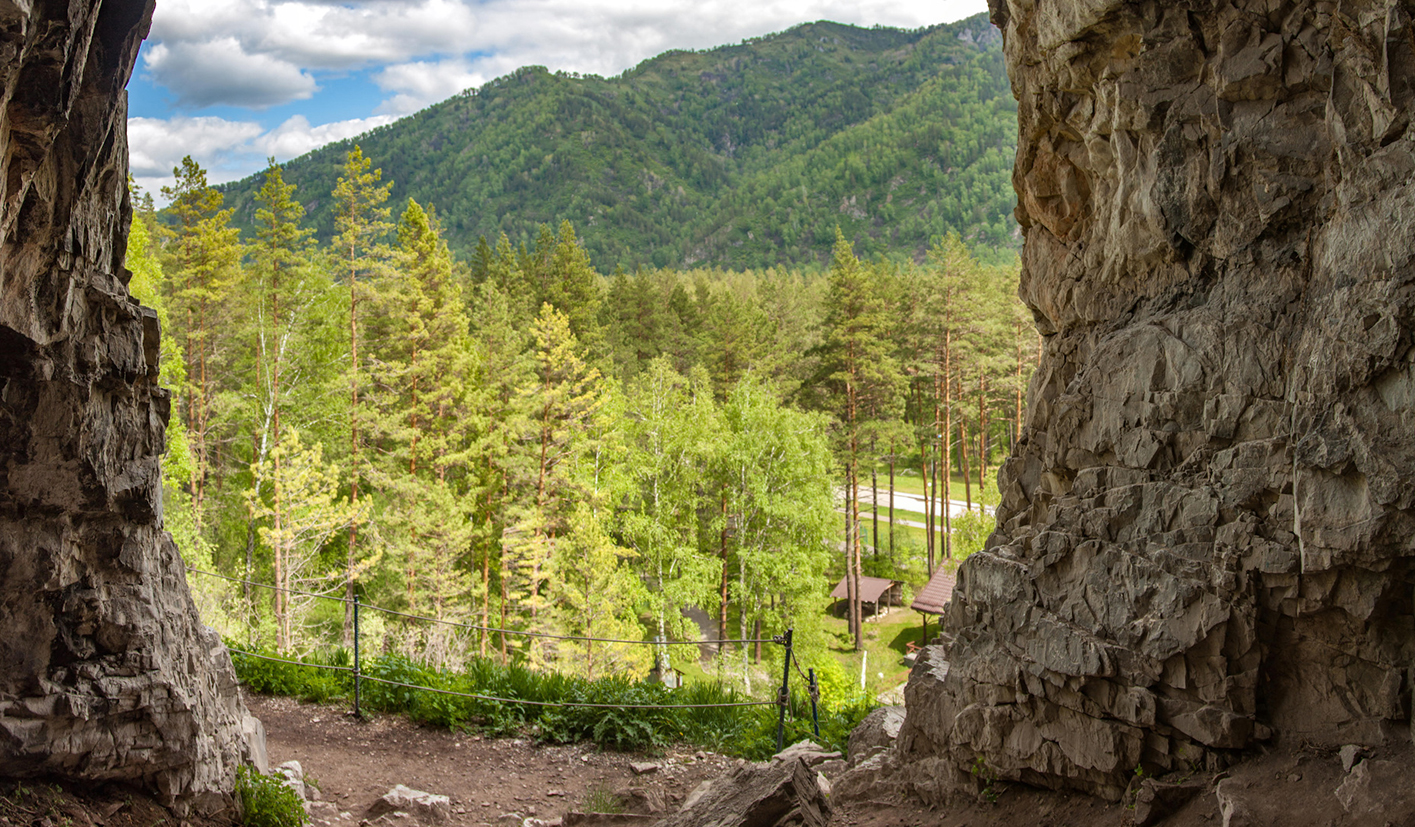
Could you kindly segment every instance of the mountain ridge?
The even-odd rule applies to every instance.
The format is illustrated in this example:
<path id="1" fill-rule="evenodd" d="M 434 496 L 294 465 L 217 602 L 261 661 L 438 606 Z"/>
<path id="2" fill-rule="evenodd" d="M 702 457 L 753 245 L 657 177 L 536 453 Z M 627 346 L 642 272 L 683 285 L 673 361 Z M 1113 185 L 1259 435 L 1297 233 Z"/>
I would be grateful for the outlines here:
<path id="1" fill-rule="evenodd" d="M 921 255 L 932 240 L 955 229 L 980 248 L 1017 248 L 1010 173 L 1016 142 L 1015 110 L 1002 61 L 1000 36 L 982 14 L 959 22 L 913 30 L 862 28 L 823 20 L 706 51 L 670 50 L 610 78 L 525 67 L 353 139 L 327 145 L 283 165 L 322 240 L 333 235 L 329 196 L 349 149 L 358 144 L 392 184 L 394 204 L 411 197 L 436 209 L 452 249 L 466 256 L 481 236 L 494 241 L 503 231 L 515 245 L 532 241 L 538 225 L 572 221 L 597 266 L 717 266 L 741 268 L 826 261 L 837 223 L 865 255 Z M 240 227 L 249 228 L 260 174 L 221 187 Z"/>

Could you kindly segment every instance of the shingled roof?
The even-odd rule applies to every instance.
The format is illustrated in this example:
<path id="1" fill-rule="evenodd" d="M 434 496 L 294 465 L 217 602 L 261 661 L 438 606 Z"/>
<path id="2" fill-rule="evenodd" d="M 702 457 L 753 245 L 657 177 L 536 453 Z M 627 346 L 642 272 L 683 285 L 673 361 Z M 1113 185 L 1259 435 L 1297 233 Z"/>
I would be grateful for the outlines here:
<path id="1" fill-rule="evenodd" d="M 880 597 L 902 581 L 866 576 L 860 576 L 860 583 L 861 601 L 868 603 L 878 603 Z M 848 599 L 848 589 L 846 581 L 843 577 L 830 594 L 832 599 Z"/>
<path id="2" fill-rule="evenodd" d="M 940 567 L 934 573 L 927 585 L 916 597 L 910 607 L 916 611 L 942 615 L 951 599 L 956 582 L 956 571 Z"/>

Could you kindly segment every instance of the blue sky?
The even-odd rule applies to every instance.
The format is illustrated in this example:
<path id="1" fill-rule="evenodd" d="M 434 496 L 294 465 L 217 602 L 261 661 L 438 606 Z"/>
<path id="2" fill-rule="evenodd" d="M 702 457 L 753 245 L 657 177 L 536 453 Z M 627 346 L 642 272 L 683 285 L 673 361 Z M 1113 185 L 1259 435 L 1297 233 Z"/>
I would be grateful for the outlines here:
<path id="1" fill-rule="evenodd" d="M 161 0 L 129 86 L 129 134 L 132 172 L 140 185 L 158 198 L 160 187 L 171 183 L 171 169 L 188 153 L 208 171 L 211 182 L 234 180 L 262 169 L 270 155 L 283 162 L 328 142 L 354 136 L 525 65 L 538 64 L 553 69 L 612 76 L 668 48 L 710 48 L 817 20 L 911 28 L 956 20 L 986 10 L 985 0 L 650 0 Z"/>

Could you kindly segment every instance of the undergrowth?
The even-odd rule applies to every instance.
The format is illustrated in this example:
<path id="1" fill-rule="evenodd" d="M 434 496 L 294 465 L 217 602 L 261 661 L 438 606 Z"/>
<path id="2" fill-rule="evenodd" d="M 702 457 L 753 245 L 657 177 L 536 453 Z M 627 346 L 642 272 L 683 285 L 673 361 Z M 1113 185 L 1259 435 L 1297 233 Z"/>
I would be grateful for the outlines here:
<path id="1" fill-rule="evenodd" d="M 236 789 L 241 805 L 243 827 L 301 827 L 309 821 L 301 801 L 294 791 L 279 778 L 261 775 L 245 765 L 238 769 Z"/>
<path id="2" fill-rule="evenodd" d="M 546 743 L 593 742 L 604 749 L 658 752 L 673 744 L 688 744 L 757 761 L 775 754 L 778 710 L 775 706 L 696 708 L 670 708 L 690 704 L 727 704 L 754 700 L 717 682 L 698 682 L 676 689 L 614 677 L 590 680 L 477 658 L 462 672 L 435 670 L 396 655 L 376 658 L 360 664 L 365 677 L 450 691 L 553 704 L 572 702 L 602 705 L 597 707 L 546 706 L 462 697 L 362 680 L 360 705 L 366 710 L 403 714 L 420 723 L 456 730 L 476 731 L 493 736 L 528 735 Z M 232 652 L 238 678 L 252 691 L 294 697 L 311 702 L 349 702 L 354 694 L 352 673 L 252 658 Z M 869 698 L 837 691 L 826 683 L 819 712 L 820 738 L 813 735 L 809 700 L 805 688 L 794 684 L 785 730 L 785 744 L 809 738 L 829 749 L 843 750 L 850 731 L 875 705 Z M 340 651 L 322 658 L 307 659 L 305 663 L 348 666 L 348 654 Z M 626 708 L 641 705 L 663 708 Z"/>

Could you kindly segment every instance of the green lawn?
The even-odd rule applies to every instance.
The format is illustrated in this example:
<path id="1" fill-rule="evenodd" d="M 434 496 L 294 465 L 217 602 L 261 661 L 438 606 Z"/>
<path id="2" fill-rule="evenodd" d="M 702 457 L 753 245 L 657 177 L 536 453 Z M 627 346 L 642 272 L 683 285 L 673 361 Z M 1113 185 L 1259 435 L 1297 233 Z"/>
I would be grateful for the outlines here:
<path id="1" fill-rule="evenodd" d="M 892 607 L 889 614 L 875 620 L 868 620 L 863 624 L 865 650 L 867 654 L 866 687 L 872 696 L 895 687 L 907 680 L 909 665 L 903 660 L 908 642 L 920 642 L 923 631 L 919 614 L 904 607 Z M 830 636 L 830 652 L 842 665 L 852 682 L 858 682 L 864 655 L 853 650 L 853 642 L 848 632 L 848 623 L 844 617 L 832 615 L 826 620 L 825 627 Z M 937 632 L 936 618 L 930 618 L 930 634 Z"/>
<path id="2" fill-rule="evenodd" d="M 895 485 L 896 490 L 917 495 L 924 495 L 924 483 L 917 469 L 906 469 L 896 466 Z M 951 476 L 950 498 L 960 500 L 965 498 L 965 482 L 961 474 L 954 472 Z M 995 504 L 996 496 L 996 466 L 990 466 L 987 480 L 989 484 L 986 489 L 987 495 L 982 498 L 986 504 Z M 881 469 L 877 469 L 877 477 L 878 487 L 884 492 L 889 486 L 888 469 L 886 465 Z M 975 472 L 972 477 L 972 493 L 975 503 L 979 498 L 979 489 Z M 861 472 L 862 490 L 868 491 L 869 478 L 867 470 Z M 867 499 L 867 495 L 862 495 L 862 499 Z"/>

